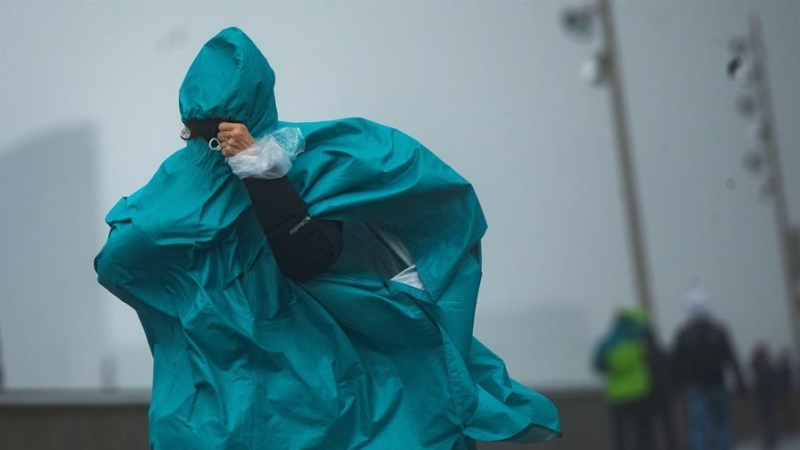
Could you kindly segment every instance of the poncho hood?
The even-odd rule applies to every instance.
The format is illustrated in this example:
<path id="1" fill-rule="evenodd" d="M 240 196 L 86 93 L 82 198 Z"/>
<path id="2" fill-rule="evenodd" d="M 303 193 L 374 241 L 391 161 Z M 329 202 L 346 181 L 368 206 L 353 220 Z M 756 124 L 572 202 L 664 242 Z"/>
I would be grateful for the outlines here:
<path id="1" fill-rule="evenodd" d="M 180 89 L 179 102 L 181 117 L 184 123 L 190 120 L 213 119 L 221 119 L 245 124 L 254 137 L 261 137 L 277 128 L 278 118 L 274 93 L 275 75 L 266 58 L 247 35 L 238 28 L 232 27 L 220 32 L 204 45 L 190 67 Z"/>

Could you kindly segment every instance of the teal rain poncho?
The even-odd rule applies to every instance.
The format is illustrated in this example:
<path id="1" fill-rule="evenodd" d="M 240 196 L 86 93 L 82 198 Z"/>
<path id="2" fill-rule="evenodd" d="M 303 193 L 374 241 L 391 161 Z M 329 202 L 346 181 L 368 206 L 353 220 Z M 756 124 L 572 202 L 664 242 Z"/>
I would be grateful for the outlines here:
<path id="1" fill-rule="evenodd" d="M 471 335 L 481 273 L 479 242 L 487 227 L 472 186 L 418 142 L 401 132 L 360 118 L 313 123 L 278 123 L 273 87 L 275 75 L 262 54 L 242 31 L 229 27 L 208 42 L 194 61 L 179 92 L 182 120 L 220 118 L 244 123 L 257 139 L 281 127 L 299 127 L 305 137 L 305 148 L 288 175 L 315 217 L 338 220 L 396 237 L 409 250 L 423 289 L 375 273 L 335 267 L 307 283 L 297 285 L 281 275 L 253 211 L 248 193 L 219 152 L 211 151 L 202 139 L 193 140 L 166 160 L 149 183 L 131 196 L 122 199 L 107 215 L 110 237 L 95 261 L 99 282 L 138 312 L 154 358 L 152 402 L 149 414 L 151 449 L 301 450 L 305 449 L 446 450 L 474 448 L 473 440 L 537 442 L 559 435 L 557 411 L 549 400 L 510 379 L 501 360 Z M 359 243 L 345 236 L 345 252 Z"/>

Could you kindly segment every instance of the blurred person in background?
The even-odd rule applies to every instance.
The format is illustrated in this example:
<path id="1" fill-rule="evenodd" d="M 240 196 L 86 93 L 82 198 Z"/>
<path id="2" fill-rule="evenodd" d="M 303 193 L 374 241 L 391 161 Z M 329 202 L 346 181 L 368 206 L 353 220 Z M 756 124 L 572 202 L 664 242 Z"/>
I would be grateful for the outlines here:
<path id="1" fill-rule="evenodd" d="M 648 362 L 648 346 L 650 341 L 647 318 L 643 309 L 633 306 L 627 306 L 619 309 L 614 318 L 611 328 L 601 341 L 594 355 L 594 368 L 605 375 L 606 383 L 606 397 L 609 404 L 612 424 L 612 436 L 615 450 L 646 450 L 651 448 L 651 410 L 649 402 L 653 383 Z"/>
<path id="2" fill-rule="evenodd" d="M 780 359 L 778 363 L 778 398 L 780 405 L 780 412 L 784 423 L 787 428 L 792 424 L 797 424 L 796 414 L 795 395 L 797 371 L 790 353 L 786 348 L 781 353 Z"/>
<path id="3" fill-rule="evenodd" d="M 732 445 L 732 424 L 729 398 L 724 381 L 725 370 L 731 370 L 735 376 L 739 392 L 743 393 L 745 389 L 740 368 L 725 328 L 712 317 L 708 293 L 700 289 L 693 289 L 687 293 L 686 298 L 689 315 L 687 322 L 679 331 L 674 356 L 675 372 L 678 385 L 684 389 L 686 402 L 688 406 L 691 450 L 704 450 L 708 448 L 707 439 L 709 424 L 713 427 L 713 434 L 717 441 L 716 448 L 720 450 L 730 450 Z"/>
<path id="4" fill-rule="evenodd" d="M 763 442 L 763 449 L 774 449 L 777 443 L 778 427 L 776 400 L 778 389 L 778 372 L 772 361 L 767 344 L 761 343 L 755 347 L 751 356 L 750 364 L 754 375 L 754 386 L 762 428 Z"/>

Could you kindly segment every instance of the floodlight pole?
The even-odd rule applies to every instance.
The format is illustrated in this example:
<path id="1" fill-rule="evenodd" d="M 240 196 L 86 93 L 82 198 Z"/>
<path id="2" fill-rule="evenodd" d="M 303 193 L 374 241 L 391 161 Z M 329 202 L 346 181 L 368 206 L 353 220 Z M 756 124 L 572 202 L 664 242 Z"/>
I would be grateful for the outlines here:
<path id="1" fill-rule="evenodd" d="M 751 16 L 749 22 L 748 41 L 753 60 L 752 62 L 755 72 L 755 91 L 756 101 L 762 116 L 765 128 L 763 135 L 757 137 L 762 144 L 768 166 L 769 179 L 768 192 L 774 202 L 775 223 L 778 240 L 778 250 L 780 255 L 786 303 L 789 313 L 789 318 L 795 351 L 800 353 L 800 323 L 798 323 L 798 302 L 794 299 L 797 295 L 790 251 L 791 230 L 780 156 L 777 140 L 773 105 L 766 65 L 766 55 L 760 21 L 756 16 Z"/>
<path id="2" fill-rule="evenodd" d="M 638 302 L 652 318 L 654 313 L 650 296 L 649 277 L 644 239 L 638 202 L 637 185 L 628 129 L 621 72 L 610 0 L 597 0 L 598 14 L 601 24 L 604 47 L 606 78 L 609 85 L 610 100 L 616 145 L 619 174 L 621 178 L 622 190 L 631 257 L 634 273 L 633 280 Z"/>

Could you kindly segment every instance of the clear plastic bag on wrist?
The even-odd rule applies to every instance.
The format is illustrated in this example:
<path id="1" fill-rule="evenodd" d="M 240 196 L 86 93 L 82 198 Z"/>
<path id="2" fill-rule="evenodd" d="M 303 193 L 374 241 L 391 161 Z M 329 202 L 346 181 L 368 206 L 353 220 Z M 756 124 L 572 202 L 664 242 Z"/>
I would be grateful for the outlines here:
<path id="1" fill-rule="evenodd" d="M 280 128 L 259 140 L 249 148 L 232 157 L 226 159 L 234 174 L 241 178 L 251 178 L 272 179 L 279 178 L 287 174 L 292 167 L 292 163 L 297 156 L 304 151 L 304 138 L 299 128 Z"/>

